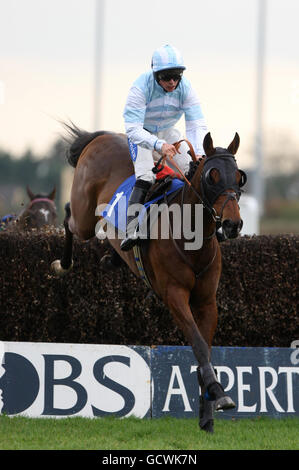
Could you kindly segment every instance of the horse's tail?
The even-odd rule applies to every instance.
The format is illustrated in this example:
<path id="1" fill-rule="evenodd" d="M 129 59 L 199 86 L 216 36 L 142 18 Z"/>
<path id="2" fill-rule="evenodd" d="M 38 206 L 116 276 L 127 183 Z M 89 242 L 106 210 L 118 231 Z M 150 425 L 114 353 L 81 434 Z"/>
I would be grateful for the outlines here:
<path id="1" fill-rule="evenodd" d="M 62 123 L 68 133 L 68 137 L 64 136 L 64 139 L 69 145 L 66 152 L 66 158 L 68 162 L 71 166 L 76 167 L 77 163 L 82 152 L 85 147 L 94 139 L 99 136 L 108 133 L 105 131 L 88 132 L 78 128 L 74 123 L 70 122 L 72 124 Z"/>

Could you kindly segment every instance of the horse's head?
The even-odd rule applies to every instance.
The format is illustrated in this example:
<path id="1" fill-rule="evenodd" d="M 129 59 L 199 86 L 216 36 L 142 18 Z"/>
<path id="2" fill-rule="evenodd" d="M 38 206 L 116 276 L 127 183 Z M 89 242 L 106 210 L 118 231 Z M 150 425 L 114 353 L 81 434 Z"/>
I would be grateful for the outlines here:
<path id="1" fill-rule="evenodd" d="M 47 195 L 38 194 L 34 194 L 27 185 L 27 193 L 30 199 L 30 203 L 29 204 L 21 216 L 20 220 L 26 228 L 39 228 L 45 225 L 56 225 L 57 221 L 57 213 L 55 203 L 54 201 L 56 192 L 56 187 Z"/>
<path id="2" fill-rule="evenodd" d="M 240 141 L 238 133 L 236 133 L 234 139 L 226 149 L 218 147 L 214 148 L 212 139 L 209 132 L 205 137 L 203 144 L 206 157 L 204 162 L 201 180 L 201 191 L 203 200 L 205 205 L 210 211 L 215 221 L 221 223 L 224 234 L 227 238 L 236 238 L 241 230 L 243 223 L 240 214 L 238 202 L 241 195 L 241 188 L 246 182 L 247 178 L 245 172 L 239 169 L 234 156 L 238 149 Z"/>

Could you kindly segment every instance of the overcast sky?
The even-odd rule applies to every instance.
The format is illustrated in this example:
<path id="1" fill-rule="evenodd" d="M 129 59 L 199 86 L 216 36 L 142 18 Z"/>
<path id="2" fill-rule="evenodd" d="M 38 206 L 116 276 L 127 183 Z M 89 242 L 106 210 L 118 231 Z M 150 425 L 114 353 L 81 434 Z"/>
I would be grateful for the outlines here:
<path id="1" fill-rule="evenodd" d="M 190 79 L 200 98 L 209 129 L 216 145 L 227 146 L 235 132 L 239 132 L 241 139 L 240 154 L 245 163 L 252 163 L 256 121 L 256 63 L 258 0 L 173 0 L 169 2 L 137 0 L 105 0 L 101 24 L 102 48 L 102 72 L 98 79 L 101 86 L 101 97 L 98 105 L 100 120 L 97 127 L 118 131 L 124 131 L 122 115 L 128 89 L 138 75 L 149 68 L 153 49 L 169 42 L 182 51 L 187 68 L 185 74 Z M 70 119 L 85 130 L 94 130 L 94 76 L 96 0 L 0 0 L 0 148 L 20 154 L 30 146 L 37 153 L 44 154 L 62 129 L 57 120 Z M 264 114 L 264 125 L 267 144 L 281 134 L 289 136 L 298 145 L 299 101 L 299 31 L 298 26 L 299 0 L 267 0 Z M 183 120 L 179 127 L 184 128 Z"/>

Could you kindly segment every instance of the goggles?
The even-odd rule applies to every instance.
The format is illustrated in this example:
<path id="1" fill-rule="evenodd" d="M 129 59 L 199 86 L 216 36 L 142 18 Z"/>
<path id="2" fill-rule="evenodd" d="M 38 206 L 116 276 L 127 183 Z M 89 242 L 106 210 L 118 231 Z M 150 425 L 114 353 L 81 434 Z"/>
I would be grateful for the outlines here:
<path id="1" fill-rule="evenodd" d="M 157 74 L 158 80 L 166 81 L 167 82 L 171 80 L 177 81 L 181 79 L 183 74 L 183 71 L 166 71 L 164 72 L 158 72 Z"/>

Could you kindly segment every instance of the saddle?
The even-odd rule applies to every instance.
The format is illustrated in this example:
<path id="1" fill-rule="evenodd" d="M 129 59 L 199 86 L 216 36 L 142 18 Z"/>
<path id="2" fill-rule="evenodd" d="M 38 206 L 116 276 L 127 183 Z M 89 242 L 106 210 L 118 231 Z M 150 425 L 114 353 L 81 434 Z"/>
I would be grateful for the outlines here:
<path id="1" fill-rule="evenodd" d="M 169 191 L 171 187 L 172 183 L 173 180 L 171 176 L 167 175 L 162 179 L 160 179 L 153 184 L 150 188 L 147 194 L 145 200 L 145 204 L 153 199 L 160 198 L 164 193 Z"/>
<path id="2" fill-rule="evenodd" d="M 199 162 L 196 157 L 192 144 L 186 139 L 183 139 L 173 144 L 179 154 L 179 149 L 181 142 L 185 141 L 189 146 L 189 150 L 188 152 L 192 159 L 190 163 L 188 174 L 184 175 L 180 169 L 171 158 L 166 157 L 162 156 L 154 166 L 152 170 L 156 177 L 156 181 L 149 190 L 146 197 L 145 202 L 147 202 L 160 196 L 167 192 L 170 188 L 172 184 L 172 180 L 175 178 L 189 183 L 197 168 Z M 173 164 L 177 170 L 176 172 L 166 164 L 166 159 Z"/>

